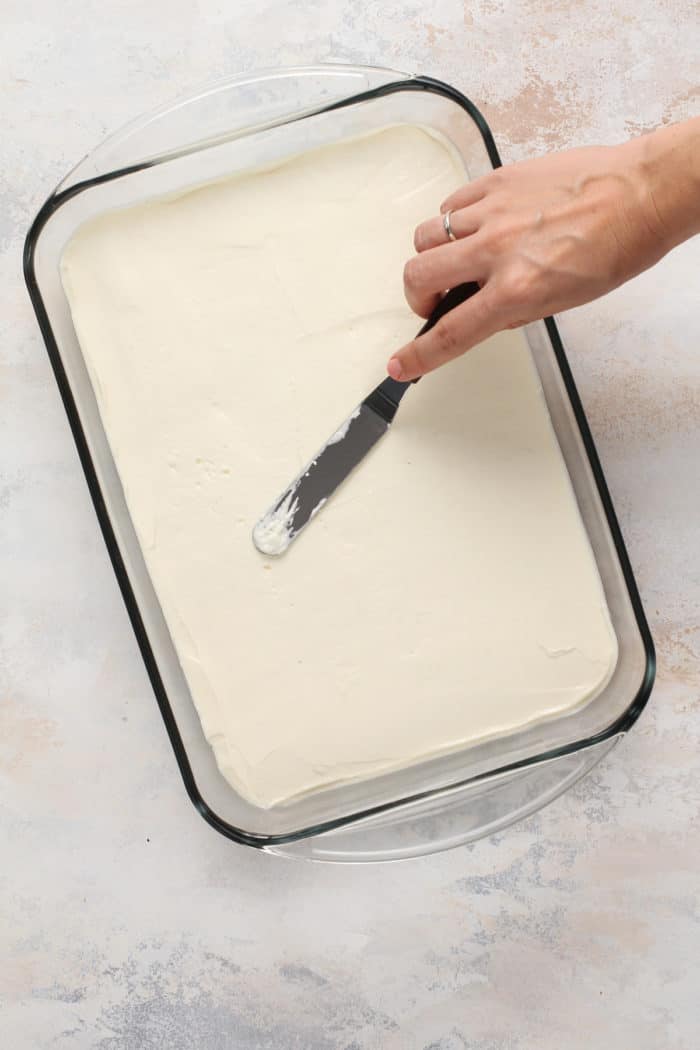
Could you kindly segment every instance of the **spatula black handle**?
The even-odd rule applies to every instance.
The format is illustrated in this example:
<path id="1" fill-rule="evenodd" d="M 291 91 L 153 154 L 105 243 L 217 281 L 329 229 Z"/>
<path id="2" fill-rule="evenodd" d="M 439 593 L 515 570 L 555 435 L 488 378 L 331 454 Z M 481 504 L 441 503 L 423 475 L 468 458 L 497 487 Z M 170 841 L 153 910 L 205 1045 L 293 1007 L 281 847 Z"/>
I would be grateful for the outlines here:
<path id="1" fill-rule="evenodd" d="M 403 395 L 412 384 L 418 382 L 419 377 L 411 381 L 398 381 L 388 376 L 384 381 L 370 393 L 363 403 L 379 414 L 387 423 L 391 423 Z M 445 294 L 418 334 L 419 337 L 427 332 L 444 316 L 451 310 L 460 305 L 479 290 L 479 286 L 471 281 L 456 286 Z"/>
<path id="2" fill-rule="evenodd" d="M 440 319 L 453 309 L 460 305 L 473 295 L 479 291 L 479 285 L 473 282 L 465 282 L 446 292 L 418 334 L 420 336 L 424 334 L 437 324 Z"/>

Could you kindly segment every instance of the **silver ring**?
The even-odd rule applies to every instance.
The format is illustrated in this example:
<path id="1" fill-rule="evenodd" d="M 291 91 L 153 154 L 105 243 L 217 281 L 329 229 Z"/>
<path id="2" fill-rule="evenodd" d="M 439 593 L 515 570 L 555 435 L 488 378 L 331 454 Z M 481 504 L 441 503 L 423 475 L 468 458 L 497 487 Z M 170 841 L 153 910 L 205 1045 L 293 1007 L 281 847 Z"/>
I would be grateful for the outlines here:
<path id="1" fill-rule="evenodd" d="M 452 212 L 448 210 L 448 211 L 443 214 L 442 220 L 444 229 L 448 237 L 449 241 L 453 241 L 458 240 L 454 233 L 451 226 L 451 216 Z"/>

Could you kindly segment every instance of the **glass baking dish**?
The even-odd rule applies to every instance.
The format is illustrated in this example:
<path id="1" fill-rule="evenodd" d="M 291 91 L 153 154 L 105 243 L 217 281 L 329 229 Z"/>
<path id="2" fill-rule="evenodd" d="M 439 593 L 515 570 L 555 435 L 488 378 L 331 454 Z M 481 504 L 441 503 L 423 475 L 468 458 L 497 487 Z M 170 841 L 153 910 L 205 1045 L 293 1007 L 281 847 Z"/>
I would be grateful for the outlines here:
<path id="1" fill-rule="evenodd" d="M 613 507 L 554 319 L 528 326 L 526 334 L 588 536 L 597 561 L 619 647 L 618 663 L 606 688 L 584 707 L 547 722 L 385 775 L 331 788 L 265 811 L 242 799 L 220 773 L 203 732 L 137 542 L 60 280 L 59 263 L 63 248 L 79 225 L 103 211 L 159 197 L 390 124 L 422 124 L 447 136 L 461 155 L 469 178 L 476 178 L 501 164 L 490 130 L 475 106 L 454 88 L 431 78 L 367 67 L 321 66 L 265 72 L 225 81 L 138 120 L 109 138 L 77 165 L 42 206 L 28 234 L 25 247 L 25 276 L 109 553 L 188 794 L 205 819 L 221 833 L 242 844 L 288 855 L 336 861 L 387 860 L 441 850 L 492 832 L 544 805 L 591 768 L 635 722 L 650 694 L 654 675 L 654 650 Z"/>

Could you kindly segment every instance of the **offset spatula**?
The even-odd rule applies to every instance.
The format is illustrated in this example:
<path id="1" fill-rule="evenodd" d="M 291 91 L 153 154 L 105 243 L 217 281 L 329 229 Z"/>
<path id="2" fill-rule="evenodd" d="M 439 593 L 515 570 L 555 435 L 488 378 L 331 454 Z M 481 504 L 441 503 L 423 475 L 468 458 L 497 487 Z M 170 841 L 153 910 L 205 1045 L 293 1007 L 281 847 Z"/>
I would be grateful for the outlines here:
<path id="1" fill-rule="evenodd" d="M 282 554 L 388 429 L 394 418 L 402 398 L 412 382 L 399 382 L 387 376 L 358 406 L 256 524 L 253 530 L 253 542 L 260 552 L 269 556 Z M 476 284 L 466 283 L 447 292 L 419 333 L 424 334 L 444 315 L 479 290 Z"/>

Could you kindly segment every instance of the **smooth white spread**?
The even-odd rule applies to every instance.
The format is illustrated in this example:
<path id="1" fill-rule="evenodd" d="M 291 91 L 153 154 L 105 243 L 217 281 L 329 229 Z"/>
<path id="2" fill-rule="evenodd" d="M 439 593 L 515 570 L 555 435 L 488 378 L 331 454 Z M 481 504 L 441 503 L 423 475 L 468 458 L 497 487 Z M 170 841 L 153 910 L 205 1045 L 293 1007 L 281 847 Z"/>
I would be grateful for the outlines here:
<path id="1" fill-rule="evenodd" d="M 260 520 L 253 526 L 253 538 L 255 545 L 260 552 L 272 556 L 276 556 L 285 552 L 289 546 L 292 539 L 292 522 L 299 501 L 295 498 L 296 488 L 292 488 L 282 501 L 264 514 Z"/>
<path id="2" fill-rule="evenodd" d="M 223 773 L 243 796 L 264 807 L 345 779 L 369 776 L 566 712 L 599 692 L 615 665 L 617 648 L 597 571 L 524 337 L 507 331 L 425 379 L 407 394 L 390 431 L 282 559 L 265 559 L 253 545 L 250 530 L 338 424 L 384 376 L 386 358 L 421 326 L 403 298 L 402 270 L 412 251 L 412 231 L 465 176 L 443 143 L 417 127 L 396 127 L 300 156 L 270 170 L 211 184 L 178 197 L 103 215 L 80 229 L 66 249 L 61 272 L 76 328 L 146 563 L 204 728 Z M 271 544 L 285 542 L 278 522 L 269 522 Z"/>

